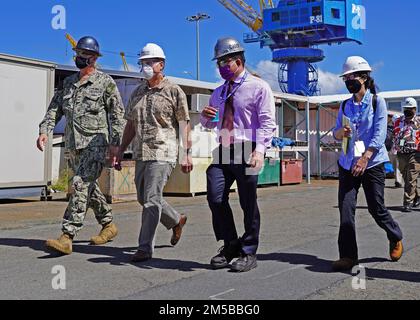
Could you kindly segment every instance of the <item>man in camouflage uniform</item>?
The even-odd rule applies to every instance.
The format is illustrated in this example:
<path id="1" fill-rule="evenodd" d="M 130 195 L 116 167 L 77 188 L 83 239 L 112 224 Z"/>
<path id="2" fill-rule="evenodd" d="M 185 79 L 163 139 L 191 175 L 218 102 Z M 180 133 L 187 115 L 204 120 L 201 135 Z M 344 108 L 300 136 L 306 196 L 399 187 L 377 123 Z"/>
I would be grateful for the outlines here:
<path id="1" fill-rule="evenodd" d="M 85 37 L 80 39 L 75 49 L 76 53 L 76 65 L 81 71 L 65 79 L 62 90 L 57 91 L 50 104 L 45 117 L 39 127 L 40 135 L 37 142 L 38 147 L 42 152 L 49 136 L 62 116 L 66 116 L 65 142 L 68 156 L 69 166 L 72 171 L 72 192 L 69 203 L 64 215 L 62 229 L 63 235 L 57 240 L 47 240 L 46 245 L 49 248 L 64 254 L 70 254 L 72 250 L 72 240 L 82 228 L 84 219 L 88 208 L 92 208 L 98 222 L 103 226 L 99 235 L 91 238 L 91 243 L 97 245 L 106 243 L 117 235 L 117 229 L 113 221 L 112 211 L 100 189 L 97 181 L 106 162 L 107 154 L 111 157 L 114 165 L 116 159 L 123 129 L 125 124 L 123 117 L 124 108 L 116 84 L 112 78 L 96 69 L 95 62 L 100 55 L 98 42 L 93 37 Z"/>
<path id="2" fill-rule="evenodd" d="M 137 252 L 132 258 L 133 262 L 145 261 L 152 258 L 155 234 L 159 221 L 169 230 L 173 230 L 171 244 L 176 245 L 181 237 L 182 229 L 187 219 L 186 215 L 181 215 L 163 199 L 163 189 L 170 175 L 176 164 L 178 152 L 178 135 L 181 134 L 182 142 L 184 147 L 181 157 L 181 166 L 184 173 L 190 172 L 192 168 L 189 116 L 186 95 L 179 86 L 171 83 L 163 74 L 166 59 L 163 50 L 155 44 L 147 44 L 142 50 L 139 63 L 142 68 L 143 77 L 147 80 L 142 82 L 134 91 L 129 101 L 125 115 L 127 122 L 120 149 L 120 160 L 123 152 L 133 140 L 132 145 L 136 162 L 135 180 L 139 203 L 143 206 L 142 223 L 139 238 L 139 246 Z"/>

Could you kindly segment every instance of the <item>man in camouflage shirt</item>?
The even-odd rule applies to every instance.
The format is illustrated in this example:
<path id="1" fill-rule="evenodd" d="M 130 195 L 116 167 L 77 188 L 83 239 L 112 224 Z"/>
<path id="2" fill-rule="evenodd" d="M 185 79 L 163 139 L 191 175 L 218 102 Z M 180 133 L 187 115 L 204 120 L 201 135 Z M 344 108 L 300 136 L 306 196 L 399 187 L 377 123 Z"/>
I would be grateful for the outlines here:
<path id="1" fill-rule="evenodd" d="M 116 158 L 125 122 L 123 118 L 124 109 L 120 95 L 113 79 L 108 75 L 96 70 L 95 63 L 100 54 L 98 42 L 93 37 L 85 37 L 80 39 L 75 49 L 76 53 L 76 65 L 81 71 L 65 79 L 62 90 L 57 91 L 50 104 L 45 117 L 39 127 L 40 135 L 37 142 L 38 147 L 42 152 L 49 136 L 62 116 L 66 116 L 65 140 L 69 166 L 72 172 L 72 192 L 69 203 L 64 215 L 62 229 L 63 235 L 57 240 L 47 240 L 46 245 L 49 248 L 64 254 L 70 254 L 72 250 L 72 240 L 82 228 L 84 219 L 88 208 L 92 208 L 98 222 L 103 226 L 99 235 L 91 238 L 91 243 L 97 245 L 106 243 L 117 235 L 117 229 L 113 221 L 112 211 L 99 187 L 97 180 L 100 176 L 107 159 L 107 153 L 111 157 L 114 165 Z"/>
<path id="2" fill-rule="evenodd" d="M 120 157 L 133 140 L 132 146 L 136 163 L 135 181 L 137 190 L 139 203 L 143 206 L 142 223 L 139 238 L 139 246 L 137 252 L 132 258 L 133 262 L 147 261 L 153 255 L 155 234 L 159 221 L 169 230 L 173 230 L 171 244 L 175 246 L 181 237 L 182 229 L 187 219 L 186 215 L 181 215 L 163 199 L 163 189 L 170 175 L 176 164 L 178 152 L 178 135 L 180 134 L 184 148 L 181 157 L 181 166 L 184 173 L 192 171 L 191 144 L 189 137 L 190 130 L 189 119 L 190 121 L 186 95 L 179 86 L 171 83 L 163 74 L 166 59 L 162 49 L 155 44 L 148 44 L 142 50 L 139 63 L 142 67 L 142 75 L 148 81 L 143 81 L 134 91 L 129 101 L 125 115 L 127 122 L 120 149 Z"/>

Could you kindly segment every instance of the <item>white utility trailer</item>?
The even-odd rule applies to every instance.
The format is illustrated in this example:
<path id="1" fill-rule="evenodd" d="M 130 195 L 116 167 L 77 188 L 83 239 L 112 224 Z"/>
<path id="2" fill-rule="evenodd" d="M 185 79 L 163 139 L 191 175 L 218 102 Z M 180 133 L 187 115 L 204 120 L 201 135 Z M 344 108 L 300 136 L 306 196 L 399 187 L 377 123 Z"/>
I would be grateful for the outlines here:
<path id="1" fill-rule="evenodd" d="M 38 136 L 38 125 L 43 118 L 49 103 L 54 93 L 54 76 L 56 65 L 48 62 L 0 54 L 0 187 L 0 198 L 15 198 L 25 196 L 35 196 L 42 195 L 42 198 L 49 198 L 48 187 L 51 183 L 52 134 L 43 154 L 36 147 L 36 140 Z"/>

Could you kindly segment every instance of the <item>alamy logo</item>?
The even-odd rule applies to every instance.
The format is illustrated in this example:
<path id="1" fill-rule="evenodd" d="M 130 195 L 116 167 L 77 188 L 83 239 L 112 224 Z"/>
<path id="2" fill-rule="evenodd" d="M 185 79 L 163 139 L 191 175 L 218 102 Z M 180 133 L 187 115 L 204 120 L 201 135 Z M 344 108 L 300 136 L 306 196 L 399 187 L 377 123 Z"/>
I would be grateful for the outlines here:
<path id="1" fill-rule="evenodd" d="M 353 267 L 352 271 L 352 275 L 354 275 L 352 279 L 352 289 L 355 290 L 366 290 L 366 270 L 364 266 L 360 265 L 357 265 Z"/>
<path id="2" fill-rule="evenodd" d="M 51 13 L 55 15 L 54 16 L 51 22 L 51 25 L 54 30 L 65 30 L 66 28 L 66 10 L 64 6 L 60 5 L 55 5 L 52 9 Z"/>
<path id="3" fill-rule="evenodd" d="M 354 16 L 352 20 L 352 25 L 353 29 L 358 30 L 362 29 L 363 30 L 367 29 L 366 28 L 366 10 L 364 6 L 360 5 L 352 4 L 352 13 Z"/>
<path id="4" fill-rule="evenodd" d="M 66 288 L 66 271 L 64 266 L 60 265 L 56 265 L 52 268 L 51 272 L 54 276 L 55 275 L 52 279 L 51 285 L 54 290 L 65 290 Z"/>

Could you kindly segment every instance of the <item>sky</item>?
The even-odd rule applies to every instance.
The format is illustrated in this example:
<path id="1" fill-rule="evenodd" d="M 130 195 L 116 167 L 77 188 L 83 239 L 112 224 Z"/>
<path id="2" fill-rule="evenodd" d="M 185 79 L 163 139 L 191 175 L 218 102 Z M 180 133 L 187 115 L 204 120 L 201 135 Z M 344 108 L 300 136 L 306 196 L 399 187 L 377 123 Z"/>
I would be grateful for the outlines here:
<path id="1" fill-rule="evenodd" d="M 0 53 L 4 53 L 54 62 L 60 64 L 73 64 L 71 46 L 65 38 L 65 32 L 69 33 L 76 39 L 86 35 L 91 35 L 97 38 L 105 55 L 98 61 L 103 68 L 122 70 L 122 62 L 118 52 L 125 51 L 131 71 L 138 71 L 136 55 L 146 43 L 153 42 L 162 46 L 167 57 L 166 74 L 173 77 L 196 78 L 196 32 L 195 23 L 187 22 L 186 17 L 200 12 L 207 13 L 211 18 L 200 24 L 200 38 L 201 80 L 212 82 L 219 81 L 216 64 L 212 61 L 214 46 L 218 38 L 225 36 L 233 36 L 239 40 L 243 40 L 243 34 L 250 32 L 249 28 L 234 16 L 216 0 L 162 0 L 158 1 L 136 0 L 101 1 L 97 0 L 86 1 L 78 0 L 46 0 L 24 1 L 2 1 L 0 8 Z M 420 66 L 419 52 L 420 48 L 419 38 L 420 22 L 418 15 L 420 11 L 420 0 L 397 1 L 385 0 L 363 0 L 366 9 L 367 21 L 363 44 L 347 43 L 340 45 L 320 46 L 325 52 L 326 59 L 318 65 L 322 94 L 345 93 L 345 88 L 338 75 L 346 58 L 351 55 L 360 55 L 366 58 L 374 69 L 373 75 L 381 91 L 419 89 L 418 78 Z M 244 44 L 248 65 L 260 74 L 276 89 L 277 65 L 271 62 L 272 57 L 270 49 L 266 48 L 261 49 L 259 44 Z M 56 15 L 51 11 L 55 5 L 62 5 L 66 10 L 66 30 L 57 30 L 52 27 L 52 21 Z M 258 9 L 258 0 L 246 0 L 250 4 Z"/>

